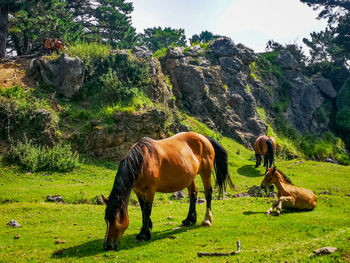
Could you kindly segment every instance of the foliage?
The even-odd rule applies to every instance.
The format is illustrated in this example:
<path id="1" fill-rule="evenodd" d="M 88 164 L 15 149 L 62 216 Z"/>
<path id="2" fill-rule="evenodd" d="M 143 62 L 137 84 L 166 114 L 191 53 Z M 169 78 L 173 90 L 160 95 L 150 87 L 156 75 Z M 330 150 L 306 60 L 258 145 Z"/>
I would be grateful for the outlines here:
<path id="1" fill-rule="evenodd" d="M 350 77 L 350 73 L 348 69 L 345 67 L 343 63 L 337 63 L 325 61 L 321 61 L 323 62 L 318 62 L 309 64 L 305 69 L 304 73 L 308 76 L 311 77 L 316 74 L 320 74 L 331 81 L 333 86 L 336 90 L 340 90 L 346 80 Z"/>
<path id="2" fill-rule="evenodd" d="M 339 46 L 342 51 L 347 58 L 350 59 L 350 11 L 349 9 L 349 14 L 345 15 L 339 19 L 339 23 L 336 29 L 335 30 L 335 36 L 334 43 Z"/>
<path id="3" fill-rule="evenodd" d="M 114 47 L 125 48 L 129 48 L 136 42 L 136 35 L 135 28 L 132 27 L 131 22 L 131 13 L 133 10 L 133 4 L 124 0 L 94 0 L 96 1 L 83 0 L 77 1 L 66 0 L 62 1 L 66 4 L 66 9 L 71 11 L 76 19 L 82 26 L 85 33 L 84 36 L 87 41 L 102 41 Z"/>
<path id="4" fill-rule="evenodd" d="M 305 3 L 309 6 L 313 7 L 314 10 L 321 10 L 318 16 L 318 19 L 326 18 L 330 24 L 337 22 L 338 18 L 342 16 L 348 11 L 350 11 L 350 2 L 347 0 L 299 0 L 304 3 Z"/>
<path id="5" fill-rule="evenodd" d="M 336 60 L 340 52 L 340 48 L 334 43 L 335 31 L 327 27 L 324 31 L 310 33 L 311 40 L 304 38 L 303 41 L 310 49 L 311 63 L 320 62 L 332 61 Z"/>
<path id="6" fill-rule="evenodd" d="M 23 87 L 17 87 L 4 88 L 0 88 L 0 137 L 5 140 L 9 141 L 23 138 L 24 131 L 29 138 L 38 139 L 45 128 L 56 127 L 58 122 L 58 115 L 52 110 L 48 100 L 40 97 L 40 95 L 33 91 L 24 89 Z"/>
<path id="7" fill-rule="evenodd" d="M 164 48 L 159 49 L 153 53 L 153 57 L 158 58 L 156 59 L 160 59 L 166 56 L 167 48 L 168 47 L 164 47 Z"/>
<path id="8" fill-rule="evenodd" d="M 163 28 L 159 27 L 154 27 L 152 28 L 148 28 L 144 29 L 144 33 L 139 34 L 139 38 L 140 44 L 147 46 L 150 51 L 154 52 L 160 49 L 166 48 L 170 46 L 186 46 L 186 37 L 183 29 L 175 29 L 168 27 Z"/>
<path id="9" fill-rule="evenodd" d="M 9 35 L 10 39 L 9 43 L 9 47 L 15 49 L 18 55 L 30 54 L 34 52 L 42 51 L 45 38 L 60 38 L 66 41 L 72 41 L 80 37 L 83 33 L 81 25 L 74 21 L 74 17 L 72 13 L 65 8 L 65 3 L 58 0 L 52 1 L 40 1 L 34 5 L 27 5 L 17 12 L 13 13 L 9 20 Z"/>
<path id="10" fill-rule="evenodd" d="M 212 131 L 204 124 L 199 121 L 195 118 L 190 116 L 183 112 L 184 118 L 181 122 L 186 126 L 189 127 L 190 130 L 204 135 L 209 136 L 219 141 L 221 141 L 222 137 L 220 133 Z"/>
<path id="11" fill-rule="evenodd" d="M 56 171 L 65 172 L 70 171 L 78 166 L 78 161 L 79 157 L 77 153 L 72 153 L 69 145 L 64 145 L 60 144 L 56 145 L 51 148 L 46 146 L 37 146 L 31 141 L 26 140 L 25 142 L 18 141 L 17 144 L 11 146 L 9 152 L 5 155 L 4 160 L 8 163 L 12 164 L 16 164 L 20 166 L 27 171 L 35 172 L 40 171 Z"/>
<path id="12" fill-rule="evenodd" d="M 93 71 L 92 66 L 101 62 L 109 56 L 111 52 L 111 47 L 100 42 L 93 42 L 89 43 L 85 41 L 77 41 L 72 43 L 66 48 L 65 53 L 66 53 L 70 56 L 74 57 L 76 56 L 83 60 L 83 61 L 89 72 Z"/>
<path id="13" fill-rule="evenodd" d="M 206 30 L 204 31 L 202 31 L 199 35 L 195 34 L 190 38 L 189 39 L 191 44 L 196 43 L 208 43 L 210 41 L 220 37 L 220 35 L 216 35 Z"/>
<path id="14" fill-rule="evenodd" d="M 287 44 L 283 45 L 279 43 L 272 40 L 269 40 L 265 49 L 270 52 L 274 52 L 278 51 L 285 50 L 289 51 L 297 62 L 299 66 L 300 67 L 304 67 L 307 61 L 307 58 L 302 49 L 302 46 L 298 46 L 296 43 L 292 44 Z"/>

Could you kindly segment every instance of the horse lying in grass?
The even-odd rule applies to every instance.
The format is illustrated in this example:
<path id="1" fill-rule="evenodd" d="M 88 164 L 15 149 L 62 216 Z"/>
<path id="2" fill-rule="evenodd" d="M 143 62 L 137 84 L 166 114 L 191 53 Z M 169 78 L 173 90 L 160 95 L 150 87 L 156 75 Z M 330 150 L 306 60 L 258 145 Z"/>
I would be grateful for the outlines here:
<path id="1" fill-rule="evenodd" d="M 256 140 L 254 144 L 254 148 L 256 160 L 256 169 L 261 164 L 262 160 L 262 155 L 264 158 L 264 167 L 266 167 L 266 170 L 272 166 L 274 162 L 274 154 L 276 150 L 276 145 L 275 140 L 272 136 L 260 135 Z"/>
<path id="2" fill-rule="evenodd" d="M 214 166 L 216 176 L 215 181 L 219 188 L 219 194 L 222 195 L 227 183 L 232 186 L 232 182 L 229 176 L 226 150 L 214 139 L 192 132 L 184 132 L 163 140 L 153 140 L 149 138 L 143 138 L 133 146 L 120 163 L 115 179 L 113 187 L 108 199 L 103 197 L 106 204 L 105 219 L 107 227 L 104 243 L 104 250 L 115 250 L 118 246 L 121 238 L 129 223 L 128 212 L 128 201 L 132 188 L 137 195 L 142 212 L 142 227 L 140 232 L 136 237 L 137 242 L 148 241 L 151 237 L 152 221 L 150 220 L 153 199 L 156 192 L 170 193 L 181 190 L 187 186 L 190 199 L 189 211 L 187 217 L 182 223 L 183 226 L 190 226 L 195 224 L 197 220 L 196 210 L 197 188 L 194 180 L 196 175 L 199 173 L 203 182 L 206 204 L 206 213 L 201 225 L 210 226 L 213 224 L 213 218 L 211 210 L 212 190 L 211 181 L 211 174 Z"/>
<path id="3" fill-rule="evenodd" d="M 262 182 L 260 187 L 264 188 L 275 184 L 278 190 L 278 195 L 277 193 L 278 200 L 274 200 L 272 207 L 267 210 L 266 215 L 270 215 L 273 210 L 277 207 L 277 217 L 281 214 L 283 208 L 289 208 L 305 210 L 311 210 L 315 208 L 317 204 L 317 199 L 315 194 L 310 190 L 304 188 L 300 188 L 292 184 L 291 180 L 279 170 L 275 167 L 268 169 Z"/>

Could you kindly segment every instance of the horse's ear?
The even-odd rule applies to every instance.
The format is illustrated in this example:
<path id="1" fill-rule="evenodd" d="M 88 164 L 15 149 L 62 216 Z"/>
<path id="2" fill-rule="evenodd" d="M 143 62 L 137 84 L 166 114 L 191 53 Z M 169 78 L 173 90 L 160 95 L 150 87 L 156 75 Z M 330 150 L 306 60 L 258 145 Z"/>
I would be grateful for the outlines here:
<path id="1" fill-rule="evenodd" d="M 105 198 L 102 194 L 101 196 L 105 204 L 107 205 L 108 202 L 108 198 Z"/>
<path id="2" fill-rule="evenodd" d="M 277 169 L 276 166 L 274 166 L 272 172 L 275 173 Z"/>

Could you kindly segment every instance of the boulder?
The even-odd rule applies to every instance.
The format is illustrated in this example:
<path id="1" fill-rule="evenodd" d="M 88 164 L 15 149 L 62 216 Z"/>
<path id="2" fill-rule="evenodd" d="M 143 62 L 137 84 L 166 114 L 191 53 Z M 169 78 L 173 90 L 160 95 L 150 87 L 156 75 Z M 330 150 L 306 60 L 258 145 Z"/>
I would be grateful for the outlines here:
<path id="1" fill-rule="evenodd" d="M 134 46 L 132 49 L 132 54 L 133 54 L 138 58 L 148 58 L 152 57 L 152 52 L 145 46 Z"/>
<path id="2" fill-rule="evenodd" d="M 296 60 L 295 60 L 293 56 L 289 51 L 285 50 L 281 50 L 280 53 L 277 58 L 277 62 L 282 69 L 287 70 L 293 70 L 297 69 L 298 65 Z"/>
<path id="3" fill-rule="evenodd" d="M 189 47 L 189 48 L 185 55 L 188 56 L 194 57 L 198 57 L 203 55 L 203 49 L 199 46 L 201 45 L 197 45 L 193 46 Z"/>
<path id="4" fill-rule="evenodd" d="M 230 57 L 235 56 L 238 54 L 238 50 L 231 38 L 225 37 L 221 37 L 216 39 L 211 43 L 210 48 L 210 50 L 218 57 Z"/>
<path id="5" fill-rule="evenodd" d="M 312 83 L 317 87 L 318 87 L 321 92 L 329 97 L 333 99 L 336 98 L 337 94 L 337 91 L 334 89 L 332 84 L 330 80 L 325 78 L 321 75 L 317 75 L 312 78 Z"/>
<path id="6" fill-rule="evenodd" d="M 166 57 L 169 58 L 181 58 L 185 56 L 183 53 L 184 49 L 183 47 L 169 47 L 167 50 Z"/>
<path id="7" fill-rule="evenodd" d="M 255 53 L 254 50 L 247 47 L 240 43 L 236 45 L 236 47 L 238 51 L 237 57 L 241 60 L 244 65 L 250 65 L 250 64 L 258 59 L 258 57 Z"/>
<path id="8" fill-rule="evenodd" d="M 68 56 L 67 54 L 63 53 L 59 58 L 51 60 L 45 57 L 36 58 L 30 63 L 31 65 L 30 71 L 34 72 L 39 69 L 39 72 L 44 82 L 48 84 L 53 86 L 56 92 L 64 98 L 70 99 L 79 92 L 83 85 L 84 73 L 85 66 L 83 62 L 78 58 L 73 58 Z"/>

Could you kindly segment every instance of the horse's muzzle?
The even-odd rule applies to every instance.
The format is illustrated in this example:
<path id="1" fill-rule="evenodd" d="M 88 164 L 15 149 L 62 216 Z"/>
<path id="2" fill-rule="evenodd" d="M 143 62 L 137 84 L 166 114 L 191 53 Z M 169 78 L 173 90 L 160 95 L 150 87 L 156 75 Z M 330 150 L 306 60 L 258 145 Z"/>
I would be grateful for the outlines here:
<path id="1" fill-rule="evenodd" d="M 103 249 L 107 251 L 110 250 L 117 250 L 118 246 L 119 248 L 119 243 L 118 241 L 108 240 L 104 243 L 103 248 L 105 248 Z"/>

